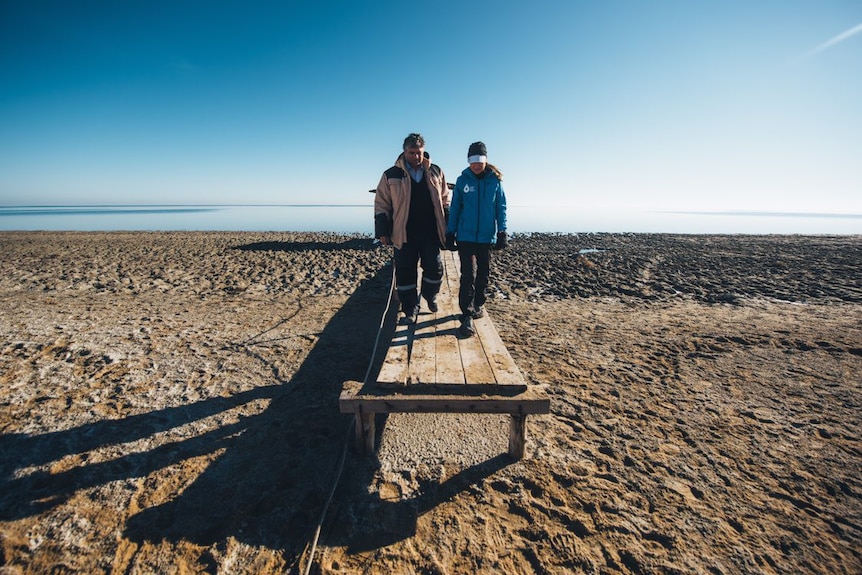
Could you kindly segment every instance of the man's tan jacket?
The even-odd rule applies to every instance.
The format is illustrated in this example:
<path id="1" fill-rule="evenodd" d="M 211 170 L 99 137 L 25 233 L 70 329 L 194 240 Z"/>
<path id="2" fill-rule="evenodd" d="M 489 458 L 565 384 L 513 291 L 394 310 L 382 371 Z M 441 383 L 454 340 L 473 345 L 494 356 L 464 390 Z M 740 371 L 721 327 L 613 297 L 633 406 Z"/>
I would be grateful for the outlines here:
<path id="1" fill-rule="evenodd" d="M 407 240 L 406 227 L 409 214 L 411 194 L 411 178 L 408 172 L 405 157 L 401 153 L 395 162 L 394 166 L 383 173 L 376 189 L 374 207 L 376 220 L 382 213 L 387 216 L 389 223 L 389 236 L 394 246 L 400 249 Z M 437 165 L 432 164 L 427 151 L 422 165 L 431 195 L 432 203 L 434 208 L 437 230 L 441 246 L 445 244 L 446 220 L 450 202 L 450 192 L 443 172 Z M 387 235 L 376 227 L 375 236 L 380 237 Z"/>

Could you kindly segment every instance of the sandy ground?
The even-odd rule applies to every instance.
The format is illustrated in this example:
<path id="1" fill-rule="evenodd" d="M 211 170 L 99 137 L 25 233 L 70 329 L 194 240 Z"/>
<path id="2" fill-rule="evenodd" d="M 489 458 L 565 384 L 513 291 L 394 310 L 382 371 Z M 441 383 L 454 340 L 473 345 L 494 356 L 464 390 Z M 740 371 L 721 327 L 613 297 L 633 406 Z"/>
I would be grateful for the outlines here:
<path id="1" fill-rule="evenodd" d="M 517 235 L 507 251 L 495 254 L 489 313 L 527 379 L 550 388 L 551 414 L 528 418 L 527 458 L 515 463 L 506 456 L 507 416 L 431 416 L 398 414 L 380 422 L 380 452 L 375 459 L 354 454 L 351 418 L 337 411 L 342 382 L 365 377 L 390 286 L 389 252 L 364 238 L 331 234 L 187 233 L 0 233 L 0 574 L 35 573 L 374 573 L 861 573 L 862 569 L 862 237 L 609 235 Z M 318 548 L 309 552 L 322 517 Z"/>

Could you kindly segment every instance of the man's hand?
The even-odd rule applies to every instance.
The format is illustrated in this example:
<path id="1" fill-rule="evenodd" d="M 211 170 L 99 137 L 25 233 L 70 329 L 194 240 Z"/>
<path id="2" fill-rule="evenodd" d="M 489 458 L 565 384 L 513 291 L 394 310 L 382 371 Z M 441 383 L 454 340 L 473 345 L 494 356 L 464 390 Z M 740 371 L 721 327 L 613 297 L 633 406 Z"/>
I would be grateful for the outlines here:
<path id="1" fill-rule="evenodd" d="M 446 239 L 445 246 L 447 250 L 452 251 L 457 251 L 456 237 L 454 233 L 446 233 Z"/>
<path id="2" fill-rule="evenodd" d="M 392 227 L 388 214 L 382 212 L 376 214 L 374 218 L 374 236 L 379 239 L 381 245 L 391 245 L 391 239 Z"/>

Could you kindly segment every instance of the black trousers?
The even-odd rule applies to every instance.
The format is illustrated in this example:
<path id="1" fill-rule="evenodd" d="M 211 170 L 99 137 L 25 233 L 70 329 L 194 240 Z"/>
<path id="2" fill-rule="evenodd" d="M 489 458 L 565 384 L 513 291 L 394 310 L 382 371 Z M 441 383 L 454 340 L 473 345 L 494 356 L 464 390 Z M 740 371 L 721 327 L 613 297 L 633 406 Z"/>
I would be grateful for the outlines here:
<path id="1" fill-rule="evenodd" d="M 468 314 L 476 310 L 485 303 L 490 271 L 490 259 L 491 245 L 468 242 L 457 242 L 460 261 L 460 271 L 459 306 L 463 314 Z"/>
<path id="2" fill-rule="evenodd" d="M 399 249 L 394 249 L 394 257 L 396 280 L 396 287 L 401 306 L 401 310 L 406 313 L 411 313 L 419 304 L 418 276 L 417 263 L 421 263 L 422 275 L 421 295 L 428 300 L 433 299 L 439 292 L 442 280 L 443 268 L 439 240 L 436 236 L 409 240 Z"/>

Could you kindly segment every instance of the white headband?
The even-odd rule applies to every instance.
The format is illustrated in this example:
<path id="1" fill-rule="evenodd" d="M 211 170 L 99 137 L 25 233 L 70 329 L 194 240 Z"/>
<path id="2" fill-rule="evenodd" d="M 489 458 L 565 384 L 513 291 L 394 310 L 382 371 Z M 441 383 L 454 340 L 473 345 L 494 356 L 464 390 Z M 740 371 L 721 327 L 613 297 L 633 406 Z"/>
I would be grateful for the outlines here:
<path id="1" fill-rule="evenodd" d="M 474 155 L 468 157 L 468 163 L 487 163 L 487 156 L 483 155 Z"/>

